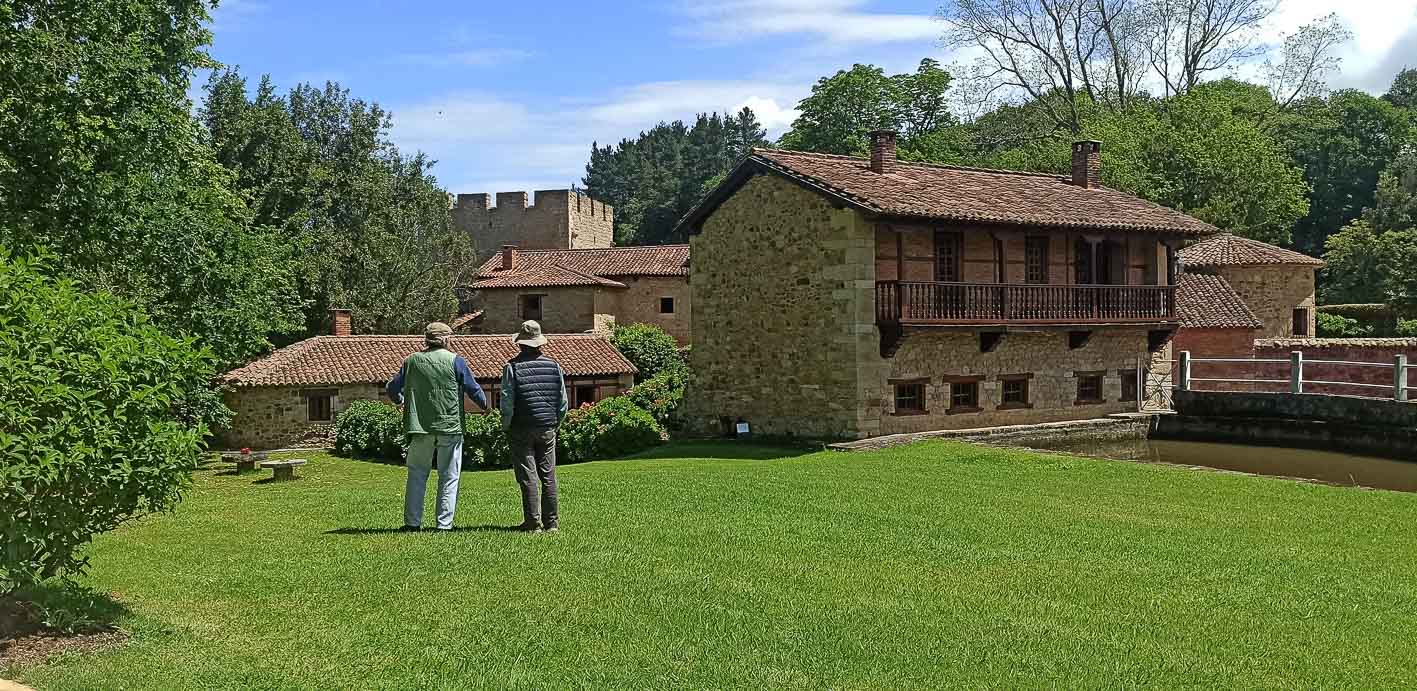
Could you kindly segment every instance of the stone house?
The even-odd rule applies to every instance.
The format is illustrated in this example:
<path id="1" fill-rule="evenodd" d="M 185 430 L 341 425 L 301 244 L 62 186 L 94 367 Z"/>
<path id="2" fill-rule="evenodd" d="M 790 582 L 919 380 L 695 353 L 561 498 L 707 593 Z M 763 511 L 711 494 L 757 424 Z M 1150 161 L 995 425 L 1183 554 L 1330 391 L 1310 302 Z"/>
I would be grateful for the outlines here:
<path id="1" fill-rule="evenodd" d="M 1254 338 L 1299 338 L 1314 337 L 1316 328 L 1315 274 L 1324 264 L 1320 259 L 1272 245 L 1225 232 L 1182 249 L 1179 256 L 1185 272 L 1218 276 L 1230 286 L 1250 308 L 1261 324 Z"/>
<path id="2" fill-rule="evenodd" d="M 654 246 L 527 250 L 508 245 L 481 266 L 474 282 L 465 288 L 474 294 L 473 308 L 482 312 L 479 318 L 470 322 L 466 330 L 476 333 L 515 332 L 523 320 L 536 319 L 549 331 L 607 333 L 615 323 L 648 323 L 660 326 L 684 345 L 691 339 L 692 299 L 688 281 L 689 247 L 685 245 Z"/>
<path id="3" fill-rule="evenodd" d="M 406 357 L 424 347 L 422 335 L 349 335 L 347 311 L 336 311 L 333 335 L 313 337 L 281 349 L 222 376 L 225 404 L 236 413 L 229 429 L 218 431 L 219 444 L 228 449 L 250 448 L 259 449 L 330 445 L 335 417 L 355 400 L 385 400 L 384 387 Z M 590 334 L 549 334 L 545 353 L 563 365 L 570 404 L 575 407 L 621 393 L 633 385 L 635 367 L 602 336 Z M 493 405 L 497 402 L 502 366 L 518 352 L 509 335 L 458 335 L 451 338 L 451 349 L 464 357 Z"/>
<path id="4" fill-rule="evenodd" d="M 756 148 L 682 221 L 679 230 L 692 238 L 690 281 L 696 293 L 692 328 L 694 383 L 684 405 L 688 425 L 705 433 L 722 433 L 741 419 L 759 434 L 857 438 L 884 434 L 1086 418 L 1138 409 L 1139 369 L 1162 349 L 1179 325 L 1176 252 L 1188 241 L 1219 232 L 1198 219 L 1100 185 L 1100 142 L 1075 143 L 1071 176 L 897 162 L 894 133 L 873 132 L 871 159 Z"/>
<path id="5" fill-rule="evenodd" d="M 1178 278 L 1177 297 L 1180 325 L 1170 345 L 1173 352 L 1188 351 L 1213 355 L 1217 357 L 1248 357 L 1253 353 L 1255 340 L 1263 328 L 1263 324 L 1252 309 L 1226 279 L 1218 275 L 1183 272 Z"/>

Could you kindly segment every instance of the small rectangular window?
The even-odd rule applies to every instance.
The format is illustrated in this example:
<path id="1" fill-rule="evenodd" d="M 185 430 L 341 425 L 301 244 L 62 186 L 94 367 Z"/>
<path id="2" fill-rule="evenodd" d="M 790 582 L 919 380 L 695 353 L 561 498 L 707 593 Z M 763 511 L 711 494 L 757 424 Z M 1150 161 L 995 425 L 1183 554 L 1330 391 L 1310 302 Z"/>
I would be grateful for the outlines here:
<path id="1" fill-rule="evenodd" d="M 574 387 L 574 407 L 593 404 L 597 402 L 598 387 L 594 385 L 578 385 Z"/>
<path id="2" fill-rule="evenodd" d="M 1301 337 L 1305 337 L 1309 336 L 1309 310 L 1305 308 L 1298 308 L 1293 310 L 1293 318 L 1292 332 L 1294 336 Z"/>
<path id="3" fill-rule="evenodd" d="M 305 391 L 304 394 L 307 400 L 307 416 L 309 422 L 328 422 L 333 420 L 333 399 L 336 391 L 327 389 Z"/>
<path id="4" fill-rule="evenodd" d="M 1000 409 L 1026 408 L 1031 406 L 1029 396 L 1029 380 L 1028 376 L 1014 375 L 1006 377 L 1001 377 L 1001 398 Z"/>
<path id="5" fill-rule="evenodd" d="M 673 297 L 661 297 L 659 311 L 662 314 L 673 314 L 675 311 L 675 302 Z"/>
<path id="6" fill-rule="evenodd" d="M 926 384 L 921 381 L 898 383 L 894 385 L 895 399 L 895 415 L 903 415 L 922 414 L 926 413 Z"/>
<path id="7" fill-rule="evenodd" d="M 955 412 L 964 412 L 978 409 L 978 382 L 955 382 L 950 385 L 951 393 L 951 402 L 950 411 Z"/>
<path id="8" fill-rule="evenodd" d="M 1121 388 L 1121 396 L 1120 400 L 1123 402 L 1134 402 L 1138 400 L 1138 371 L 1135 369 L 1125 369 L 1118 372 L 1120 378 Z"/>
<path id="9" fill-rule="evenodd" d="M 1026 265 L 1025 278 L 1027 284 L 1045 284 L 1049 283 L 1048 269 L 1049 237 L 1027 237 L 1025 241 L 1025 255 Z"/>
<path id="10" fill-rule="evenodd" d="M 537 295 L 521 295 L 521 315 L 523 320 L 532 320 L 541 321 L 543 317 L 543 295 L 535 294 Z"/>
<path id="11" fill-rule="evenodd" d="M 936 280 L 940 282 L 958 282 L 962 280 L 962 256 L 962 237 L 960 233 L 940 231 L 935 233 L 935 246 L 937 263 L 936 270 Z"/>
<path id="12" fill-rule="evenodd" d="M 1103 375 L 1096 373 L 1078 373 L 1076 377 L 1077 381 L 1077 389 L 1076 404 L 1091 404 L 1103 402 L 1102 391 Z"/>

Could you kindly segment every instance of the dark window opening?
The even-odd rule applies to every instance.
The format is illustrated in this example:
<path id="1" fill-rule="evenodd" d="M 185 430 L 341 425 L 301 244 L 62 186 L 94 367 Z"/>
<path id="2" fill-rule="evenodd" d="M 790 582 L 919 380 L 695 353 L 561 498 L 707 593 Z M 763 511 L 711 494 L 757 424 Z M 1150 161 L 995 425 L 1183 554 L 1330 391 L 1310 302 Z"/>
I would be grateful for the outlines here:
<path id="1" fill-rule="evenodd" d="M 336 391 L 330 390 L 306 391 L 308 420 L 312 422 L 327 422 L 333 420 L 333 399 Z"/>
<path id="2" fill-rule="evenodd" d="M 1025 378 L 1017 378 L 1013 379 L 1004 379 L 1002 383 L 1001 402 L 1003 406 L 1014 407 L 1024 407 L 1029 405 L 1029 380 Z"/>
<path id="3" fill-rule="evenodd" d="M 978 382 L 958 382 L 951 384 L 951 410 L 978 409 Z"/>
<path id="4" fill-rule="evenodd" d="M 660 300 L 659 312 L 662 314 L 673 314 L 675 310 L 674 297 L 661 297 Z"/>
<path id="5" fill-rule="evenodd" d="M 1103 401 L 1102 392 L 1102 385 L 1103 377 L 1100 375 L 1093 374 L 1089 375 L 1079 375 L 1077 378 L 1077 403 L 1099 403 Z"/>
<path id="6" fill-rule="evenodd" d="M 1090 284 L 1094 283 L 1092 264 L 1093 257 L 1091 244 L 1080 238 L 1075 243 L 1075 284 Z"/>
<path id="7" fill-rule="evenodd" d="M 1305 337 L 1309 336 L 1309 310 L 1305 308 L 1293 309 L 1293 319 L 1292 332 L 1294 336 Z"/>
<path id="8" fill-rule="evenodd" d="M 578 385 L 574 387 L 574 407 L 578 407 L 596 403 L 598 399 L 598 387 L 594 385 Z"/>
<path id="9" fill-rule="evenodd" d="M 895 411 L 896 415 L 911 414 L 922 414 L 926 412 L 925 403 L 926 387 L 923 382 L 914 382 L 912 383 L 900 383 L 895 385 Z"/>
<path id="10" fill-rule="evenodd" d="M 1049 284 L 1048 265 L 1049 241 L 1047 237 L 1027 237 L 1025 241 L 1025 282 L 1031 284 Z"/>
<path id="11" fill-rule="evenodd" d="M 935 233 L 936 259 L 936 280 L 942 282 L 960 282 L 962 278 L 961 260 L 962 250 L 962 237 L 960 233 L 939 231 Z"/>
<path id="12" fill-rule="evenodd" d="M 523 320 L 532 320 L 541 321 L 543 313 L 543 295 L 521 295 L 521 311 Z"/>
<path id="13" fill-rule="evenodd" d="M 1134 402 L 1138 400 L 1138 371 L 1134 370 L 1120 370 L 1119 374 L 1121 386 L 1121 396 L 1120 400 L 1124 402 Z"/>

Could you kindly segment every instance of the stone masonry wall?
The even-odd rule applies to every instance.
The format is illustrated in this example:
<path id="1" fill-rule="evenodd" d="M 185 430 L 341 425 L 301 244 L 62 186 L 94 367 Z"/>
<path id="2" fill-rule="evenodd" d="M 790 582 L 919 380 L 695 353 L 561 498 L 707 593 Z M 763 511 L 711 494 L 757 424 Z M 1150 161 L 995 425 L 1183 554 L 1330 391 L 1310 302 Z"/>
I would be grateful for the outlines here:
<path id="1" fill-rule="evenodd" d="M 756 434 L 848 438 L 879 434 L 880 398 L 867 399 L 859 382 L 882 378 L 878 333 L 874 323 L 874 227 L 853 210 L 833 208 L 824 198 L 778 177 L 759 175 L 748 181 L 704 222 L 702 232 L 692 238 L 694 306 L 691 356 L 695 377 L 685 400 L 685 417 L 691 432 L 721 433 L 720 418 L 747 420 Z M 871 353 L 878 362 L 866 362 L 865 353 Z"/>
<path id="2" fill-rule="evenodd" d="M 1289 359 L 1293 351 L 1301 351 L 1306 360 L 1353 362 L 1368 362 L 1391 366 L 1397 354 L 1406 354 L 1409 365 L 1417 365 L 1417 338 L 1291 339 L 1281 338 L 1260 340 L 1255 343 L 1256 357 L 1260 359 Z M 1375 386 L 1351 386 L 1305 383 L 1304 393 L 1331 394 L 1387 398 L 1392 397 L 1393 371 L 1391 367 L 1370 367 L 1359 365 L 1343 365 L 1306 363 L 1304 379 L 1370 384 Z M 1289 365 L 1270 365 L 1271 376 L 1287 380 Z M 1408 386 L 1417 386 L 1417 370 L 1408 369 Z M 1410 400 L 1417 400 L 1417 389 L 1409 392 Z"/>
<path id="3" fill-rule="evenodd" d="M 226 449 L 251 448 L 257 450 L 281 448 L 332 446 L 334 421 L 316 422 L 309 420 L 307 391 L 333 391 L 332 419 L 356 400 L 385 400 L 382 387 L 376 384 L 349 384 L 336 387 L 238 387 L 224 393 L 225 404 L 235 413 L 230 428 L 217 432 L 218 445 Z"/>
<path id="4" fill-rule="evenodd" d="M 614 316 L 614 323 L 625 325 L 636 323 L 654 324 L 662 328 L 682 345 L 688 345 L 692 339 L 691 329 L 693 309 L 692 294 L 687 277 L 631 277 L 616 279 L 628 286 L 626 291 L 602 291 L 610 299 L 609 308 L 597 308 Z M 660 313 L 661 297 L 673 297 L 674 313 L 666 314 Z"/>
<path id="5" fill-rule="evenodd" d="M 581 193 L 568 190 L 540 190 L 535 192 L 534 204 L 528 206 L 528 192 L 500 192 L 496 194 L 496 205 L 491 207 L 488 193 L 459 194 L 451 211 L 455 228 L 471 234 L 479 261 L 484 261 L 509 243 L 523 249 L 565 249 L 610 247 L 613 242 L 613 208 Z"/>
<path id="6" fill-rule="evenodd" d="M 1083 348 L 1069 350 L 1067 331 L 1006 334 L 992 353 L 981 353 L 979 335 L 969 332 L 920 329 L 908 332 L 895 356 L 887 362 L 890 371 L 872 387 L 886 401 L 880 432 L 889 434 L 1091 418 L 1137 410 L 1137 401 L 1121 401 L 1121 370 L 1133 372 L 1149 358 L 1145 329 L 1122 329 L 1096 332 Z M 926 381 L 926 414 L 896 415 L 894 408 L 894 380 L 918 380 Z M 960 376 L 984 376 L 978 383 L 979 412 L 949 413 L 951 388 L 946 378 Z M 1002 389 L 999 375 L 1029 374 L 1029 408 L 1001 409 Z M 1103 371 L 1103 403 L 1077 405 L 1077 372 Z"/>
<path id="7" fill-rule="evenodd" d="M 1259 338 L 1280 338 L 1293 336 L 1293 309 L 1308 308 L 1308 334 L 1315 334 L 1314 268 L 1302 266 L 1224 266 L 1216 272 L 1227 281 L 1262 322 L 1263 328 L 1255 335 Z"/>
<path id="8" fill-rule="evenodd" d="M 545 333 L 575 333 L 595 330 L 597 326 L 597 292 L 613 290 L 587 286 L 513 289 L 507 288 L 480 291 L 480 305 L 485 314 L 475 332 L 489 334 L 516 333 L 522 322 L 521 300 L 523 295 L 543 295 L 541 324 Z"/>

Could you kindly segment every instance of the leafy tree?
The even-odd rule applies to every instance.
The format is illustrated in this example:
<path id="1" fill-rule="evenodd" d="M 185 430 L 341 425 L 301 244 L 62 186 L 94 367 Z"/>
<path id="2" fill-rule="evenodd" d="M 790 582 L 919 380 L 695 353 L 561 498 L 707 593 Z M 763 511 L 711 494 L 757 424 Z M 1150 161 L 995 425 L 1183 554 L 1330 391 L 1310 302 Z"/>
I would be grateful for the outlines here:
<path id="1" fill-rule="evenodd" d="M 614 328 L 610 342 L 638 369 L 637 380 L 641 382 L 654 377 L 662 371 L 683 364 L 683 358 L 680 353 L 678 344 L 675 339 L 659 327 L 649 324 L 637 323 Z"/>
<path id="2" fill-rule="evenodd" d="M 1395 106 L 1402 108 L 1411 108 L 1417 105 L 1417 70 L 1406 66 L 1394 78 L 1387 93 L 1382 98 Z"/>
<path id="3" fill-rule="evenodd" d="M 615 206 L 615 240 L 622 244 L 657 244 L 683 240 L 671 236 L 676 223 L 711 187 L 706 183 L 723 177 L 750 149 L 767 143 L 766 134 L 752 111 L 746 107 L 733 115 L 699 114 L 691 127 L 680 121 L 660 124 L 612 147 L 593 143 L 583 182 L 589 195 Z"/>
<path id="4" fill-rule="evenodd" d="M 959 159 L 964 134 L 956 129 L 958 123 L 949 110 L 946 95 L 952 81 L 951 75 L 934 60 L 924 58 L 915 72 L 887 76 L 880 67 L 859 64 L 818 81 L 813 87 L 812 94 L 799 103 L 800 116 L 778 144 L 784 148 L 835 154 L 864 155 L 869 152 L 869 132 L 879 129 L 891 129 L 900 133 L 900 156 L 905 159 L 944 162 Z"/>
<path id="5" fill-rule="evenodd" d="M 1294 231 L 1295 243 L 1304 251 L 1315 254 L 1322 250 L 1326 236 L 1357 218 L 1364 208 L 1372 205 L 1380 174 L 1396 158 L 1408 136 L 1410 118 L 1407 112 L 1385 101 L 1355 90 L 1343 90 L 1324 100 L 1313 99 L 1297 106 L 1294 112 L 1280 118 L 1274 129 L 1295 162 L 1303 168 L 1305 181 L 1312 187 L 1309 213 L 1299 220 Z"/>
<path id="6" fill-rule="evenodd" d="M 473 267 L 471 239 L 453 228 L 447 209 L 447 195 L 428 171 L 434 163 L 423 154 L 405 155 L 389 139 L 390 115 L 377 105 L 350 96 L 349 91 L 329 82 L 322 89 L 302 83 L 285 96 L 277 95 L 268 77 L 262 78 L 253 98 L 248 98 L 245 78 L 230 69 L 212 75 L 199 115 L 222 164 L 234 174 L 237 189 L 250 200 L 256 225 L 273 229 L 295 253 L 291 268 L 305 307 L 302 333 L 323 331 L 329 307 L 352 308 L 355 330 L 367 332 L 413 332 L 429 321 L 448 317 L 457 307 L 453 290 Z"/>
<path id="7" fill-rule="evenodd" d="M 192 70 L 213 65 L 202 49 L 211 37 L 204 27 L 209 3 L 193 0 L 10 0 L 0 8 L 0 140 L 0 245 L 16 248 L 46 245 L 56 254 L 59 268 L 85 286 L 107 290 L 137 302 L 169 333 L 197 335 L 226 365 L 240 362 L 268 348 L 267 335 L 295 329 L 298 301 L 283 267 L 288 250 L 272 235 L 249 227 L 249 214 L 241 198 L 230 191 L 230 176 L 215 161 L 190 115 L 186 94 Z"/>
<path id="8" fill-rule="evenodd" d="M 1417 307 L 1417 272 L 1412 271 L 1417 264 L 1417 153 L 1405 152 L 1381 175 L 1373 206 L 1365 210 L 1362 217 L 1326 239 L 1323 296 L 1325 303 L 1380 302 L 1409 310 Z"/>
<path id="9" fill-rule="evenodd" d="M 162 334 L 135 304 L 106 294 L 81 292 L 72 280 L 55 280 L 47 259 L 29 260 L 0 251 L 0 358 L 0 482 L 0 536 L 0 596 L 56 576 L 68 577 L 83 571 L 88 561 L 78 553 L 93 537 L 135 517 L 173 507 L 190 479 L 209 422 L 224 421 L 216 413 L 224 411 L 207 385 L 215 374 L 211 352 Z"/>

